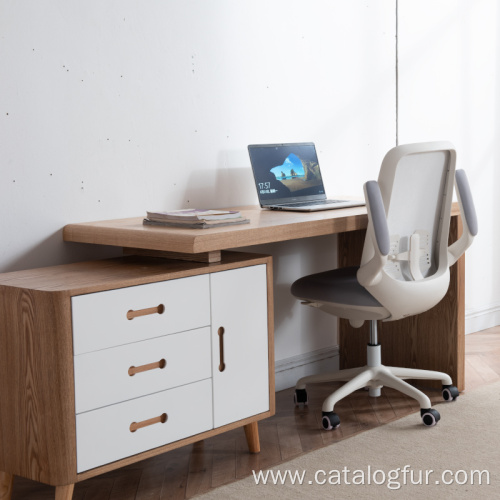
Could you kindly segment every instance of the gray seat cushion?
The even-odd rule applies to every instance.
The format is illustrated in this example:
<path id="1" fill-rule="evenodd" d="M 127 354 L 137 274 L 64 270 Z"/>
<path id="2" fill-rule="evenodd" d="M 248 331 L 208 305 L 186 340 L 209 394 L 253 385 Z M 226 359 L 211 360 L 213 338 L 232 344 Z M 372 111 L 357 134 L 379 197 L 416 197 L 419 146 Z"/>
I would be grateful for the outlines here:
<path id="1" fill-rule="evenodd" d="M 292 284 L 291 292 L 295 297 L 309 300 L 357 306 L 383 307 L 364 287 L 360 285 L 356 277 L 359 267 L 346 267 L 310 275 L 300 278 Z"/>

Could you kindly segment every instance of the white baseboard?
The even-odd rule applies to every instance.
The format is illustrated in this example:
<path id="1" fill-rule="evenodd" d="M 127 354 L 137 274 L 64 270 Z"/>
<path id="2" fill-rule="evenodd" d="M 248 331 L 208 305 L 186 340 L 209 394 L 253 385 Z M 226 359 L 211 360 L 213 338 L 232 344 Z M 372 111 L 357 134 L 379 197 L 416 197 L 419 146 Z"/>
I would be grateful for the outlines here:
<path id="1" fill-rule="evenodd" d="M 275 377 L 276 391 L 283 390 L 295 386 L 298 379 L 305 376 L 332 371 L 337 371 L 339 368 L 339 345 L 334 346 L 302 354 L 281 360 L 275 362 Z"/>
<path id="2" fill-rule="evenodd" d="M 483 308 L 467 309 L 465 313 L 465 333 L 467 334 L 476 332 L 500 325 L 500 304 L 495 304 Z"/>

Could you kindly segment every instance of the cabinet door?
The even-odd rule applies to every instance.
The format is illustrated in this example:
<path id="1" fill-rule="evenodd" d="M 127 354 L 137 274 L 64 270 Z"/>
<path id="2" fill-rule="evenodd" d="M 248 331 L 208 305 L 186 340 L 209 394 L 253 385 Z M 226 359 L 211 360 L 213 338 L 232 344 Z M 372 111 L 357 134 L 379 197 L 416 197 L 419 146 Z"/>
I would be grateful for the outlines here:
<path id="1" fill-rule="evenodd" d="M 219 427 L 269 410 L 269 371 L 266 265 L 259 265 L 211 274 L 212 341 L 213 375 L 214 427 Z"/>

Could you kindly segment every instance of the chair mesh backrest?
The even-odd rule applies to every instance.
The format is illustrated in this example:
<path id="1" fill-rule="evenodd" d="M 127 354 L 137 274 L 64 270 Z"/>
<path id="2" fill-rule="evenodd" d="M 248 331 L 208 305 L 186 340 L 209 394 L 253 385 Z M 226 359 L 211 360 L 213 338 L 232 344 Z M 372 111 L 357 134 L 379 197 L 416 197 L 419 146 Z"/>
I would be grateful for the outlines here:
<path id="1" fill-rule="evenodd" d="M 387 155 L 382 165 L 378 181 L 380 186 L 386 212 L 389 231 L 391 238 L 391 254 L 400 256 L 399 260 L 390 260 L 384 268 L 385 272 L 396 280 L 413 281 L 432 276 L 439 270 L 447 268 L 447 249 L 455 165 L 455 152 L 445 149 L 430 151 L 418 151 L 418 145 L 413 145 L 416 151 L 403 155 Z M 409 263 L 404 254 L 410 250 L 410 238 L 417 233 L 419 240 L 413 239 L 413 244 L 419 243 L 418 259 L 419 273 L 411 272 Z M 367 237 L 363 257 L 368 253 L 373 254 L 373 248 Z"/>

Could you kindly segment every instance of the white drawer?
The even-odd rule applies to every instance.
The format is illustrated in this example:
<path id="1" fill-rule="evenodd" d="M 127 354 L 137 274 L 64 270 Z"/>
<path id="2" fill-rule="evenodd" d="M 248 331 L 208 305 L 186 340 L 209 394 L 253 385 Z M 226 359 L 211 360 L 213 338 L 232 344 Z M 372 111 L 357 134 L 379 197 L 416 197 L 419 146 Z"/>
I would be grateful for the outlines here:
<path id="1" fill-rule="evenodd" d="M 72 297 L 74 353 L 76 355 L 187 330 L 208 326 L 210 321 L 209 275 L 197 276 L 83 295 Z M 129 319 L 131 310 L 133 315 L 139 311 L 151 313 Z M 159 312 L 151 312 L 151 309 L 159 307 Z"/>
<path id="2" fill-rule="evenodd" d="M 159 393 L 77 415 L 76 420 L 77 448 L 77 473 L 102 465 L 212 429 L 212 383 L 209 379 Z M 155 423 L 131 432 L 130 427 L 132 423 L 144 422 L 164 414 L 168 417 L 164 423 Z"/>
<path id="3" fill-rule="evenodd" d="M 76 414 L 150 394 L 211 377 L 211 350 L 210 327 L 179 333 L 140 342 L 79 355 L 74 357 Z"/>

